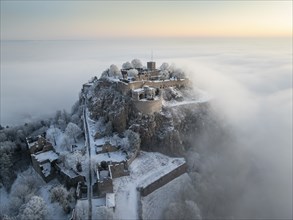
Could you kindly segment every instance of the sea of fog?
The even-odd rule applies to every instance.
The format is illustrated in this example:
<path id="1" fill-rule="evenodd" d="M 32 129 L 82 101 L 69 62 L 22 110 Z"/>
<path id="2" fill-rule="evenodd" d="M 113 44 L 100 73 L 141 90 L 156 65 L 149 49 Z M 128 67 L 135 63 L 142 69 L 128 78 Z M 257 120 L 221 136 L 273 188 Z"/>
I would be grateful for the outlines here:
<path id="1" fill-rule="evenodd" d="M 227 142 L 227 148 L 223 148 L 221 155 L 216 154 L 212 149 L 204 153 L 206 160 L 201 161 L 204 167 L 202 175 L 206 174 L 207 178 L 198 183 L 206 188 L 202 201 L 197 201 L 200 208 L 210 201 L 215 203 L 222 197 L 215 211 L 209 216 L 216 216 L 220 213 L 225 213 L 229 216 L 243 218 L 292 218 L 292 40 L 287 38 L 270 39 L 266 38 L 232 39 L 224 38 L 190 39 L 162 39 L 142 40 L 134 39 L 87 41 L 1 41 L 1 126 L 22 124 L 43 116 L 53 114 L 56 110 L 65 109 L 69 111 L 74 102 L 78 99 L 78 95 L 82 85 L 94 76 L 99 76 L 101 72 L 113 64 L 120 66 L 125 62 L 138 57 L 144 64 L 151 59 L 151 50 L 158 67 L 163 62 L 173 63 L 185 70 L 196 86 L 209 92 L 214 98 L 216 109 L 226 120 L 230 127 L 234 130 L 237 140 L 234 144 Z M 242 157 L 249 158 L 240 163 Z M 233 154 L 227 150 L 233 148 Z"/>
<path id="2" fill-rule="evenodd" d="M 153 57 L 158 66 L 163 62 L 174 63 L 178 66 L 187 70 L 202 87 L 206 87 L 210 91 L 220 95 L 219 90 L 229 96 L 235 94 L 234 88 L 222 83 L 223 77 L 229 81 L 235 82 L 237 86 L 257 95 L 264 96 L 280 93 L 292 88 L 292 60 L 292 42 L 288 39 L 218 39 L 181 39 L 125 40 L 75 41 L 1 41 L 1 125 L 17 125 L 45 115 L 49 115 L 60 109 L 65 109 L 69 111 L 74 102 L 78 99 L 78 94 L 83 83 L 87 82 L 92 76 L 97 76 L 112 64 L 120 66 L 126 61 L 130 61 L 134 58 L 140 59 L 145 63 L 151 59 L 151 51 L 153 51 Z M 229 98 L 226 102 L 237 100 Z M 242 103 L 240 98 L 236 101 Z"/>

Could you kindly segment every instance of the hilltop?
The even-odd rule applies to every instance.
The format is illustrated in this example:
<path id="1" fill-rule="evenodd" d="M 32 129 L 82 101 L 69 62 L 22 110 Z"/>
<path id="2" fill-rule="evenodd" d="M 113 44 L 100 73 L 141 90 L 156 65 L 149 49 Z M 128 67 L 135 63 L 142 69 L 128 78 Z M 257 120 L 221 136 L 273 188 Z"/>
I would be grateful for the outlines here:
<path id="1" fill-rule="evenodd" d="M 98 77 L 96 76 L 82 86 L 78 102 L 73 106 L 71 114 L 58 112 L 53 120 L 47 122 L 39 130 L 32 133 L 25 140 L 27 144 L 27 150 L 33 169 L 23 172 L 23 177 L 17 177 L 16 182 L 12 187 L 12 196 L 19 190 L 19 182 L 28 181 L 33 183 L 32 189 L 23 193 L 23 200 L 7 207 L 8 212 L 12 216 L 23 218 L 29 217 L 23 210 L 32 209 L 31 205 L 38 201 L 42 206 L 43 214 L 48 212 L 50 218 L 90 219 L 101 218 L 163 218 L 164 213 L 172 202 L 177 202 L 177 197 L 187 193 L 180 185 L 190 183 L 190 177 L 186 174 L 189 168 L 186 162 L 186 153 L 209 119 L 209 103 L 210 97 L 203 91 L 195 87 L 191 81 L 182 70 L 172 65 L 163 63 L 158 70 L 154 61 L 147 62 L 146 68 L 137 58 L 129 62 L 124 63 L 121 70 L 116 65 L 112 65 Z M 187 206 L 192 210 L 197 210 L 196 204 L 191 203 Z M 60 207 L 53 211 L 57 202 Z M 159 203 L 163 197 L 166 203 Z M 22 211 L 18 211 L 19 207 L 24 207 Z"/>

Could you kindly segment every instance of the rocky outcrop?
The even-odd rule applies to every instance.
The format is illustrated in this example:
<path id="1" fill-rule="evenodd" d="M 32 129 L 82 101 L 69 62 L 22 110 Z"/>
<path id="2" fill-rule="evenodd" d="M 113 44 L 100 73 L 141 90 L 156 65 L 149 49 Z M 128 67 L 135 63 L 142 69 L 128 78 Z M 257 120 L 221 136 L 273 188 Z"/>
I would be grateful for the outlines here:
<path id="1" fill-rule="evenodd" d="M 129 95 L 125 95 L 117 90 L 117 83 L 106 80 L 100 80 L 95 82 L 92 88 L 92 94 L 88 99 L 89 110 L 90 110 L 92 119 L 96 120 L 101 117 L 105 118 L 105 123 L 112 125 L 112 131 L 115 132 L 122 133 L 126 130 L 129 129 L 140 134 L 141 142 L 141 149 L 147 151 L 157 151 L 172 156 L 176 156 L 183 155 L 191 144 L 190 140 L 194 139 L 194 134 L 199 133 L 204 126 L 204 121 L 208 119 L 209 105 L 207 102 L 203 103 L 192 104 L 169 107 L 163 107 L 162 110 L 153 114 L 144 114 L 135 109 Z M 178 89 L 178 93 L 170 88 L 166 88 L 163 92 L 163 98 L 168 95 L 168 100 L 175 99 L 182 99 L 182 93 Z"/>
<path id="2" fill-rule="evenodd" d="M 101 117 L 104 117 L 105 123 L 110 122 L 112 123 L 112 127 L 114 132 L 123 133 L 127 128 L 129 113 L 130 97 L 122 95 L 121 93 L 116 90 L 116 84 L 112 82 L 106 80 L 101 81 L 97 81 L 93 86 L 91 93 L 92 93 L 88 101 L 88 106 L 91 113 L 91 118 L 95 120 Z"/>
<path id="3" fill-rule="evenodd" d="M 162 112 L 157 113 L 153 115 L 140 115 L 136 117 L 131 122 L 133 125 L 129 128 L 139 133 L 141 138 L 141 149 L 147 151 L 157 151 L 168 155 L 173 156 L 183 155 L 187 148 L 191 145 L 190 140 L 194 139 L 194 134 L 198 132 L 198 135 L 205 125 L 204 121 L 209 117 L 207 111 L 208 113 L 209 106 L 207 103 L 203 104 L 194 104 L 186 106 L 184 105 L 178 106 L 176 107 L 164 108 Z"/>

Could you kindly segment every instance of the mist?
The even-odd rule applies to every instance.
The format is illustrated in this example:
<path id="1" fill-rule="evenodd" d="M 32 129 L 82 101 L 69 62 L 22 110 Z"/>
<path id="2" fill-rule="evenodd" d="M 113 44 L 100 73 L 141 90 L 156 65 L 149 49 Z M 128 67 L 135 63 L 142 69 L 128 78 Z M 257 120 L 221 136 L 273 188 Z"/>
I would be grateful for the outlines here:
<path id="1" fill-rule="evenodd" d="M 214 124 L 207 128 L 198 139 L 194 140 L 194 145 L 190 150 L 188 160 L 190 167 L 195 166 L 198 171 L 189 173 L 193 180 L 194 188 L 197 194 L 195 200 L 201 211 L 202 218 L 263 219 L 292 219 L 292 73 L 292 59 L 291 42 L 287 49 L 279 50 L 269 46 L 258 51 L 254 50 L 229 51 L 213 57 L 203 58 L 180 59 L 176 62 L 185 67 L 196 86 L 208 91 L 215 99 L 211 101 L 212 111 L 211 115 L 215 118 Z"/>
<path id="2" fill-rule="evenodd" d="M 69 110 L 76 100 L 82 85 L 94 76 L 98 76 L 113 63 L 120 67 L 123 63 L 138 57 L 144 64 L 151 59 L 151 50 L 154 50 L 154 59 L 157 63 L 157 68 L 162 62 L 174 63 L 185 71 L 195 86 L 207 91 L 213 98 L 211 106 L 215 124 L 208 127 L 194 143 L 189 152 L 188 162 L 191 167 L 196 167 L 196 171 L 191 170 L 190 175 L 196 194 L 194 202 L 200 210 L 202 218 L 233 218 L 292 219 L 292 39 L 188 39 L 112 41 L 108 40 L 92 41 L 1 41 L 1 126 L 21 124 L 51 114 L 60 109 Z"/>

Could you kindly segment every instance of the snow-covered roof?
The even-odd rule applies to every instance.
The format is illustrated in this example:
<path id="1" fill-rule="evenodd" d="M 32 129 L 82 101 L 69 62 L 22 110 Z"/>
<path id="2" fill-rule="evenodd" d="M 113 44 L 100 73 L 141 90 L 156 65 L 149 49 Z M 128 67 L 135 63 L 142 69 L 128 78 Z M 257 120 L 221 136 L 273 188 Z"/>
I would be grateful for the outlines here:
<path id="1" fill-rule="evenodd" d="M 59 156 L 54 152 L 55 151 L 49 150 L 51 151 L 41 152 L 37 154 L 33 154 L 32 156 L 34 156 L 37 161 L 40 162 L 40 163 L 45 161 L 48 160 L 51 162 L 53 162 L 53 161 L 58 159 Z"/>
<path id="2" fill-rule="evenodd" d="M 92 204 L 93 208 L 96 208 L 101 206 L 105 206 L 106 204 L 106 198 L 102 197 L 103 198 L 92 198 Z"/>
<path id="3" fill-rule="evenodd" d="M 126 154 L 121 151 L 116 151 L 114 152 L 102 153 L 90 156 L 98 163 L 100 163 L 102 161 L 106 161 L 121 162 L 125 160 L 126 160 Z"/>
<path id="4" fill-rule="evenodd" d="M 136 93 L 144 92 L 144 89 L 143 88 L 139 88 L 137 89 L 133 89 L 132 91 Z"/>
<path id="5" fill-rule="evenodd" d="M 42 173 L 43 173 L 45 177 L 49 176 L 51 172 L 51 165 L 48 161 L 47 163 L 45 163 L 41 165 L 43 168 Z"/>
<path id="6" fill-rule="evenodd" d="M 102 180 L 108 177 L 109 177 L 109 171 L 105 170 L 103 170 L 99 172 L 100 179 Z"/>
<path id="7" fill-rule="evenodd" d="M 56 164 L 61 170 L 61 171 L 69 177 L 71 178 L 75 178 L 76 177 L 81 175 L 79 174 L 72 169 L 68 169 L 63 166 L 60 164 Z"/>
<path id="8" fill-rule="evenodd" d="M 113 193 L 107 193 L 106 196 L 106 205 L 108 208 L 112 208 L 115 207 L 115 194 Z"/>

